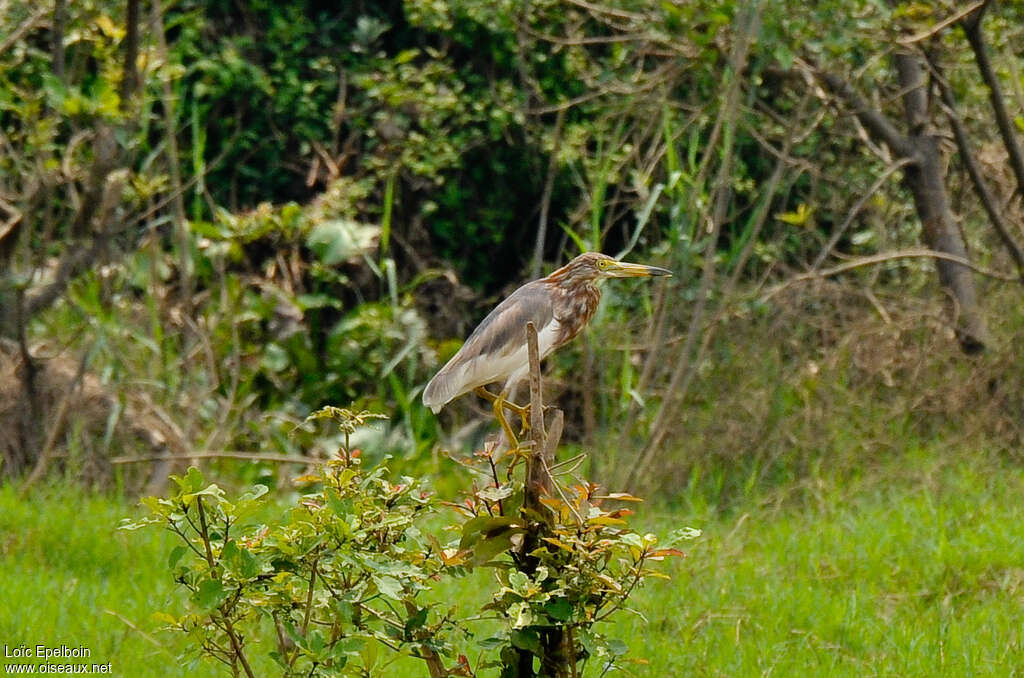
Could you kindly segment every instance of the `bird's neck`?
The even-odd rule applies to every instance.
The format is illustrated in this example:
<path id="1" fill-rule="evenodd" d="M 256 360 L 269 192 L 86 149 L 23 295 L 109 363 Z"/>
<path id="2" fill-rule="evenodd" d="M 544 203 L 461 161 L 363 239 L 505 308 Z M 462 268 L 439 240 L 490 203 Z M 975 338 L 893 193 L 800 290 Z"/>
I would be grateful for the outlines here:
<path id="1" fill-rule="evenodd" d="M 557 279 L 552 281 L 555 286 L 568 292 L 594 292 L 601 293 L 596 281 L 592 279 L 578 278 L 572 276 L 568 276 L 563 278 Z"/>
<path id="2" fill-rule="evenodd" d="M 560 302 L 564 309 L 573 316 L 582 320 L 582 324 L 586 324 L 596 309 L 601 297 L 601 291 L 595 281 L 591 280 L 562 281 L 556 285 Z"/>

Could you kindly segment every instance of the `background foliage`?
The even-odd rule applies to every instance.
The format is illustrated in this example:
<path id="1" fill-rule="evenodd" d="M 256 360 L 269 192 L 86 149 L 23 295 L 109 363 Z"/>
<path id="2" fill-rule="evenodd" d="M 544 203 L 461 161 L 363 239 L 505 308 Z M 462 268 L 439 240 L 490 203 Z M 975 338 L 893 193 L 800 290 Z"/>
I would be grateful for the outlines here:
<path id="1" fill-rule="evenodd" d="M 435 417 L 419 404 L 420 389 L 486 312 L 517 285 L 590 248 L 670 268 L 676 273 L 666 284 L 612 284 L 589 332 L 547 361 L 551 399 L 566 411 L 566 441 L 587 453 L 587 474 L 614 488 L 649 493 L 672 508 L 725 524 L 747 513 L 771 519 L 765 503 L 816 507 L 814 485 L 885 476 L 929 449 L 921 487 L 982 448 L 1000 475 L 1018 473 L 1022 429 L 1021 306 L 1024 97 L 1019 3 L 817 3 L 621 0 L 277 2 L 57 0 L 42 5 L 0 2 L 0 472 L 27 493 L 48 475 L 119 491 L 156 493 L 193 458 L 243 484 L 285 485 L 295 468 L 271 458 L 327 457 L 337 442 L 289 432 L 311 412 L 328 403 L 388 411 L 392 419 L 356 439 L 371 463 L 391 454 L 397 471 L 422 477 L 444 492 L 461 486 L 443 452 L 478 449 L 487 430 L 480 408 L 465 398 Z M 964 585 L 1015 591 L 996 564 Z M 928 166 L 937 171 L 926 197 L 913 182 Z M 948 283 L 966 264 L 967 297 Z M 936 600 L 960 589 L 939 576 Z"/>
<path id="2" fill-rule="evenodd" d="M 766 337 L 771 378 L 799 390 L 797 373 L 809 360 L 856 370 L 824 336 L 803 330 L 825 323 L 885 336 L 887 359 L 900 361 L 905 329 L 919 328 L 932 356 L 947 350 L 943 326 L 957 327 L 956 312 L 944 321 L 928 258 L 893 260 L 781 289 L 779 282 L 853 257 L 930 244 L 901 176 L 905 164 L 842 99 L 815 84 L 824 72 L 847 81 L 878 113 L 902 127 L 891 56 L 907 49 L 924 51 L 947 80 L 996 195 L 1013 195 L 1012 166 L 987 120 L 993 116 L 953 8 L 864 3 L 837 12 L 826 4 L 794 13 L 771 1 L 742 7 L 720 3 L 592 5 L 586 3 L 392 2 L 329 6 L 320 3 L 98 2 L 4 9 L 9 39 L 3 51 L 4 211 L 3 324 L 11 340 L 49 338 L 55 345 L 33 368 L 61 388 L 85 363 L 81 385 L 97 374 L 94 408 L 80 425 L 104 430 L 104 447 L 138 446 L 127 431 L 159 428 L 143 445 L 188 449 L 295 449 L 279 431 L 325 403 L 378 403 L 400 413 L 382 448 L 421 460 L 442 431 L 416 403 L 419 387 L 489 307 L 527 274 L 539 274 L 583 248 L 622 253 L 668 265 L 677 273 L 666 287 L 615 286 L 592 334 L 554 360 L 553 375 L 579 375 L 561 385 L 572 437 L 582 442 L 631 451 L 685 474 L 694 456 L 663 448 L 682 410 L 701 411 L 701 389 L 720 392 L 733 360 L 763 362 L 720 331 Z M 1011 259 L 971 193 L 961 153 L 955 153 L 945 177 L 967 247 L 978 266 L 1004 270 Z M 23 423 L 49 411 L 60 448 L 67 428 L 55 393 L 4 411 L 15 434 L 5 445 L 8 473 L 33 467 L 48 437 Z M 984 14 L 1008 97 L 1020 99 L 1014 60 L 1006 48 L 1017 9 L 1012 3 Z M 1016 200 L 1006 204 L 1010 243 L 1021 236 Z M 945 125 L 935 73 L 929 92 L 935 125 Z M 983 306 L 1004 289 L 980 279 Z M 459 430 L 468 410 L 458 407 L 443 429 Z M 110 455 L 87 454 L 101 477 Z M 908 395 L 935 386 L 900 380 Z M 1005 343 L 997 338 L 988 351 L 997 365 Z M 788 420 L 786 406 L 758 425 Z M 638 468 L 617 480 L 647 483 Z M 786 318 L 797 320 L 788 334 L 773 332 Z M 784 461 L 768 452 L 757 454 L 759 464 Z"/>

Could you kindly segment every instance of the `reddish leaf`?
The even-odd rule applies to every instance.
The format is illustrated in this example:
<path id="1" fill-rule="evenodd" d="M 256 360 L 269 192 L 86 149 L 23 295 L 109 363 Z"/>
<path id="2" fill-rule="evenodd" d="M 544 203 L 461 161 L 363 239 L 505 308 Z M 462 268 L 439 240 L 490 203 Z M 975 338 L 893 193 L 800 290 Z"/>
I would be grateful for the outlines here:
<path id="1" fill-rule="evenodd" d="M 661 558 L 667 556 L 686 557 L 686 553 L 677 549 L 671 548 L 664 549 L 657 549 L 648 553 L 648 558 Z"/>

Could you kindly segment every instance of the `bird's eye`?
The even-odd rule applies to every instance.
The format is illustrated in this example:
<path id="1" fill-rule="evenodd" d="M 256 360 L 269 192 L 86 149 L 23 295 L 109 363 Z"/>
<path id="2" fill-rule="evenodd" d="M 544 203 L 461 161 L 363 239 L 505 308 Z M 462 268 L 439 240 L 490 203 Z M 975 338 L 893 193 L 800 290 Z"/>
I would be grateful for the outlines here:
<path id="1" fill-rule="evenodd" d="M 597 263 L 598 268 L 603 270 L 608 268 L 609 264 L 609 261 L 605 259 L 600 259 Z"/>

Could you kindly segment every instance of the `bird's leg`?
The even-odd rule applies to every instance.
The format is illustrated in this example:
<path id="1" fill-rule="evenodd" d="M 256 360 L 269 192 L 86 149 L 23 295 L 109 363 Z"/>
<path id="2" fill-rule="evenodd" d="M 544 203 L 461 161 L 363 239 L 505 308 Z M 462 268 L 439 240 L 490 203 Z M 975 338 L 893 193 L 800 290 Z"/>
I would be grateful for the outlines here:
<path id="1" fill-rule="evenodd" d="M 503 398 L 499 396 L 493 403 L 494 412 L 501 426 L 508 441 L 511 450 L 518 452 L 520 445 L 518 438 L 513 431 L 511 426 L 506 417 L 503 406 L 505 402 Z"/>
<path id="2" fill-rule="evenodd" d="M 510 401 L 506 399 L 506 391 L 499 395 L 493 394 L 481 386 L 473 390 L 476 394 L 494 404 L 500 401 L 502 408 L 510 411 L 520 417 L 524 431 L 529 429 L 529 417 L 530 405 L 528 404 L 522 406 Z"/>
<path id="3" fill-rule="evenodd" d="M 526 458 L 526 452 L 516 438 L 504 416 L 503 410 L 507 408 L 519 414 L 522 426 L 520 436 L 528 430 L 528 405 L 524 408 L 506 400 L 508 390 L 504 389 L 496 398 L 493 403 L 496 415 L 501 422 L 510 445 L 510 452 L 512 459 L 507 468 L 507 477 L 511 480 L 513 472 L 519 461 Z"/>
<path id="4" fill-rule="evenodd" d="M 495 395 L 486 390 L 484 387 L 479 387 L 474 391 L 482 397 L 491 401 L 494 414 L 500 425 L 512 450 L 518 450 L 519 446 L 519 442 L 508 421 L 504 411 L 509 404 L 504 399 L 503 395 Z"/>
<path id="5" fill-rule="evenodd" d="M 526 432 L 529 428 L 530 424 L 529 418 L 530 406 L 529 402 L 522 407 L 514 403 L 515 395 L 522 380 L 515 377 L 510 377 L 506 383 L 501 395 L 509 405 L 509 409 L 513 411 L 520 417 L 522 426 L 522 432 Z"/>

